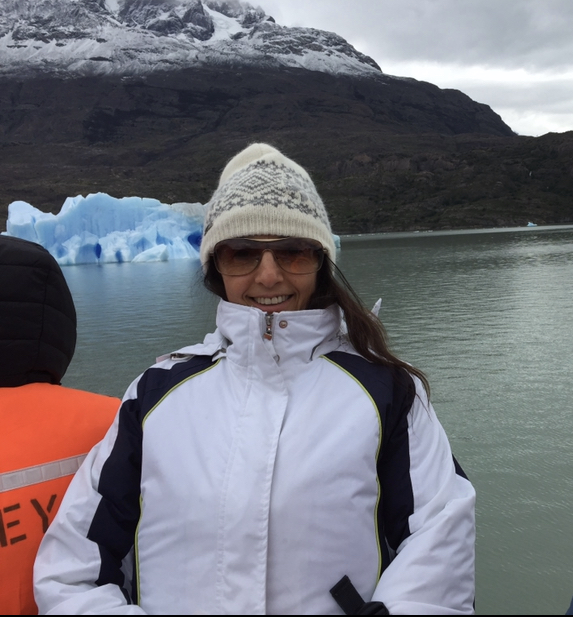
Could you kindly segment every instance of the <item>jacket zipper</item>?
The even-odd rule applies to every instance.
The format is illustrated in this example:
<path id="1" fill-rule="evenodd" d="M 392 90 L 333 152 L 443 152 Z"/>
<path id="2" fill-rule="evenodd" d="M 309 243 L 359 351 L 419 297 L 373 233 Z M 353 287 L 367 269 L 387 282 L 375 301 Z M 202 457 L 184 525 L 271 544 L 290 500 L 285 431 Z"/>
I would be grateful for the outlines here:
<path id="1" fill-rule="evenodd" d="M 265 316 L 266 329 L 264 334 L 263 337 L 267 340 L 271 340 L 272 338 L 272 326 L 274 317 L 274 313 L 266 313 Z"/>

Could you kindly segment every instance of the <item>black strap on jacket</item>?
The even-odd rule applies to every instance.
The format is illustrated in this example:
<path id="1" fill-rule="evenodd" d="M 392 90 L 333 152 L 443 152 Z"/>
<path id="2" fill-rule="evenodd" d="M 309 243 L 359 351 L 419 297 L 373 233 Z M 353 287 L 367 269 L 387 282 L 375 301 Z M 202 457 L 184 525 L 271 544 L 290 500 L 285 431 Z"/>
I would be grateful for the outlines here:
<path id="1" fill-rule="evenodd" d="M 346 615 L 389 615 L 388 608 L 381 602 L 365 602 L 346 574 L 340 581 L 329 590 L 334 599 Z"/>

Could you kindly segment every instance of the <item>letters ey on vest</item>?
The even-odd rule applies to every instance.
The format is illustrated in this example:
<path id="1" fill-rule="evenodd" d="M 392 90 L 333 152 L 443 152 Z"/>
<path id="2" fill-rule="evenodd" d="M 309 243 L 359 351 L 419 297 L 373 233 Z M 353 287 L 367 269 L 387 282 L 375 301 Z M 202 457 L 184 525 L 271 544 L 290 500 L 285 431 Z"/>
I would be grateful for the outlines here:
<path id="1" fill-rule="evenodd" d="M 34 560 L 40 541 L 54 517 L 72 477 L 93 445 L 102 439 L 114 418 L 120 403 L 119 399 L 44 383 L 36 383 L 23 386 L 0 388 L 0 421 L 3 429 L 0 435 L 0 614 L 37 614 L 32 582 Z"/>

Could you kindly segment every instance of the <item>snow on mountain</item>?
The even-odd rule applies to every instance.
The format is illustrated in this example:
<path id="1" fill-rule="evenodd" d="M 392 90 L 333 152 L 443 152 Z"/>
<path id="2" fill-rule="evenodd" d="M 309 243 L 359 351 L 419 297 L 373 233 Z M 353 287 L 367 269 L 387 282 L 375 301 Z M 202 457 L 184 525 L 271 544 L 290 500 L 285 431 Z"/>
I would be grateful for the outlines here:
<path id="1" fill-rule="evenodd" d="M 288 28 L 279 25 L 261 9 L 239 0 L 2 0 L 0 7 L 0 76 L 38 74 L 65 75 L 141 75 L 160 70 L 170 70 L 210 64 L 230 66 L 255 65 L 270 67 L 295 67 L 336 74 L 371 75 L 382 73 L 374 60 L 359 52 L 342 38 L 334 33 L 308 28 Z"/>

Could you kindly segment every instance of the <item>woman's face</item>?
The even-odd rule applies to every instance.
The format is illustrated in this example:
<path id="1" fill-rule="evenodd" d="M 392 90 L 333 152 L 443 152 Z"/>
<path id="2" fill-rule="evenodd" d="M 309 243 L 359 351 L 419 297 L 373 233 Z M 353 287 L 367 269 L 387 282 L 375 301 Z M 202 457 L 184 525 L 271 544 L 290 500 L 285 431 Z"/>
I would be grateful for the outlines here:
<path id="1" fill-rule="evenodd" d="M 309 274 L 294 274 L 286 271 L 278 265 L 271 250 L 265 250 L 262 254 L 259 264 L 251 273 L 232 277 L 221 273 L 228 301 L 242 305 L 255 307 L 267 312 L 293 311 L 305 309 L 316 287 L 317 271 Z M 258 238 L 256 240 L 275 240 L 275 237 Z"/>

